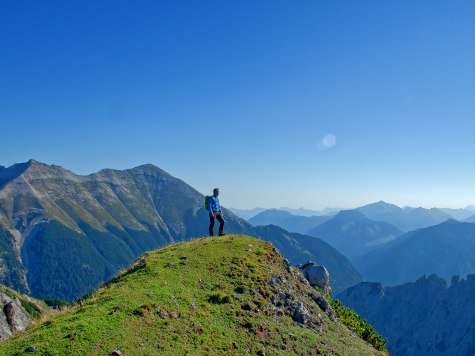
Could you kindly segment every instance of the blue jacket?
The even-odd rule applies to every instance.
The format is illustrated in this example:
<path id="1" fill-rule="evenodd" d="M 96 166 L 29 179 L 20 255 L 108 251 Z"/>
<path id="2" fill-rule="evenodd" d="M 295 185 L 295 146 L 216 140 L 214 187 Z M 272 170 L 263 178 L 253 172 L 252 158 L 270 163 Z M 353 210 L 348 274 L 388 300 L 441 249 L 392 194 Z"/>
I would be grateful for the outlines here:
<path id="1" fill-rule="evenodd" d="M 219 197 L 210 196 L 208 204 L 208 210 L 210 214 L 221 213 L 223 213 L 222 212 L 219 201 Z"/>

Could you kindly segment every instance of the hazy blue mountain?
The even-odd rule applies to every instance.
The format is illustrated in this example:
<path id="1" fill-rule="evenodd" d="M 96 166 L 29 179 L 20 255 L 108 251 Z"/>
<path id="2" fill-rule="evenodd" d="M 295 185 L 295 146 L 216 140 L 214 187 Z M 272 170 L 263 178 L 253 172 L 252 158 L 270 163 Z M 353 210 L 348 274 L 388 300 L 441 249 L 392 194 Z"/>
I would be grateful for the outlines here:
<path id="1" fill-rule="evenodd" d="M 318 226 L 309 230 L 306 234 L 320 238 L 328 243 L 350 259 L 354 259 L 381 245 L 385 244 L 395 239 L 403 233 L 394 226 L 386 222 L 381 222 L 373 221 L 357 210 L 345 210 L 340 212 L 334 217 Z"/>
<path id="2" fill-rule="evenodd" d="M 431 276 L 419 278 L 416 282 L 393 287 L 388 287 L 378 283 L 362 283 L 348 289 L 337 297 L 347 306 L 353 309 L 374 325 L 378 332 L 388 339 L 388 351 L 393 355 L 475 355 L 475 275 L 469 275 L 466 280 L 461 280 L 457 277 L 452 278 L 452 282 L 449 288 L 445 280 L 432 274 Z"/>
<path id="3" fill-rule="evenodd" d="M 338 293 L 343 290 L 362 281 L 362 277 L 347 258 L 325 242 L 317 238 L 296 233 L 291 233 L 277 226 L 271 225 L 266 226 L 258 226 L 253 229 L 253 235 L 272 242 L 276 247 L 289 261 L 293 265 L 301 264 L 311 260 L 323 265 L 327 268 L 330 273 L 331 278 L 330 283 L 334 293 Z"/>
<path id="4" fill-rule="evenodd" d="M 317 226 L 331 218 L 330 216 L 296 216 L 287 211 L 275 209 L 268 209 L 258 214 L 247 221 L 254 226 L 259 226 L 272 224 L 283 228 L 291 232 L 305 233 L 306 232 L 313 227 Z"/>
<path id="5" fill-rule="evenodd" d="M 305 216 L 309 217 L 314 216 L 319 216 L 334 215 L 343 209 L 339 208 L 326 208 L 319 210 L 306 209 L 302 207 L 297 209 L 290 208 L 286 207 L 282 207 L 277 210 L 281 210 L 286 211 L 294 215 L 299 216 Z"/>
<path id="6" fill-rule="evenodd" d="M 204 208 L 204 196 L 187 184 L 152 165 L 145 165 L 123 171 L 107 169 L 83 177 L 60 167 L 31 160 L 27 162 L 0 169 L 0 282 L 41 298 L 58 298 L 71 301 L 89 292 L 127 266 L 145 251 L 154 249 L 171 243 L 207 235 L 208 213 Z M 251 225 L 225 208 L 226 233 L 256 234 Z M 294 256 L 297 247 L 289 245 L 287 250 L 282 248 L 281 253 Z M 280 231 L 275 237 L 279 242 L 283 236 Z M 272 235 L 266 238 L 272 240 Z"/>
<path id="7" fill-rule="evenodd" d="M 328 216 L 335 215 L 339 211 L 343 209 L 335 208 L 327 208 L 320 210 L 314 210 L 302 208 L 295 209 L 283 207 L 277 209 L 271 208 L 273 209 L 259 208 L 249 209 L 227 208 L 241 218 L 245 220 L 249 220 L 259 214 L 267 210 L 275 210 L 287 212 L 291 213 L 292 215 L 299 216 L 309 217 L 314 216 Z"/>
<path id="8" fill-rule="evenodd" d="M 465 218 L 464 222 L 475 223 L 475 214 L 473 215 L 472 215 L 466 219 Z"/>
<path id="9" fill-rule="evenodd" d="M 447 279 L 454 275 L 464 276 L 475 272 L 475 224 L 450 220 L 438 225 L 413 231 L 399 238 L 395 241 L 372 251 L 353 262 L 360 272 L 367 280 L 380 282 L 389 285 L 395 285 L 414 281 L 421 275 L 434 273 Z"/>
<path id="10" fill-rule="evenodd" d="M 474 215 L 474 211 L 466 208 L 452 209 L 454 208 L 440 208 L 441 211 L 449 215 L 458 220 L 462 221 L 470 217 L 470 216 Z"/>
<path id="11" fill-rule="evenodd" d="M 239 217 L 245 220 L 247 220 L 268 209 L 263 208 L 245 209 L 241 209 L 230 207 L 229 210 Z"/>
<path id="12" fill-rule="evenodd" d="M 369 218 L 376 221 L 385 221 L 395 226 L 405 232 L 411 231 L 420 228 L 431 226 L 453 218 L 454 217 L 436 208 L 427 209 L 423 208 L 410 208 L 412 207 L 401 208 L 395 205 L 382 201 L 363 206 L 356 209 L 361 212 Z"/>

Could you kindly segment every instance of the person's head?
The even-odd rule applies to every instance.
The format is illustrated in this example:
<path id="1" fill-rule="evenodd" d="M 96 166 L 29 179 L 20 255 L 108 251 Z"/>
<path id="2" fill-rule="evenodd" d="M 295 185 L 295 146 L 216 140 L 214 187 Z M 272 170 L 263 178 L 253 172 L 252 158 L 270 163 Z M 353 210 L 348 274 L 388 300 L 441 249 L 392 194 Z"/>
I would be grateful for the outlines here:
<path id="1" fill-rule="evenodd" d="M 213 194 L 214 196 L 218 196 L 219 194 L 219 188 L 214 188 L 213 190 Z"/>

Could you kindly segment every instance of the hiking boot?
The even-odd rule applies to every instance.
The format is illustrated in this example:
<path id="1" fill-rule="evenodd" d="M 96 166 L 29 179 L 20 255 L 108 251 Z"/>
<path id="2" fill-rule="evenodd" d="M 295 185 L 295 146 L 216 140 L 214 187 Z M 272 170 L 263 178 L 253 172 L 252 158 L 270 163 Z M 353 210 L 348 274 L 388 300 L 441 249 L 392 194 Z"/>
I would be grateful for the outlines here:
<path id="1" fill-rule="evenodd" d="M 225 236 L 226 234 L 221 232 L 220 234 L 219 232 L 219 236 Z"/>

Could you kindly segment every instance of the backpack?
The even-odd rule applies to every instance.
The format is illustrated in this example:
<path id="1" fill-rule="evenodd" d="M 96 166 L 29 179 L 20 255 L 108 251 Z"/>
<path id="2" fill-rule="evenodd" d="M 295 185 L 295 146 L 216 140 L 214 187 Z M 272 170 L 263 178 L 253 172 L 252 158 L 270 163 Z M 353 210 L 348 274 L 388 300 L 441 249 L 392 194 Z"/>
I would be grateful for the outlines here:
<path id="1" fill-rule="evenodd" d="M 210 196 L 205 196 L 205 209 L 208 210 L 209 204 L 209 202 Z"/>

